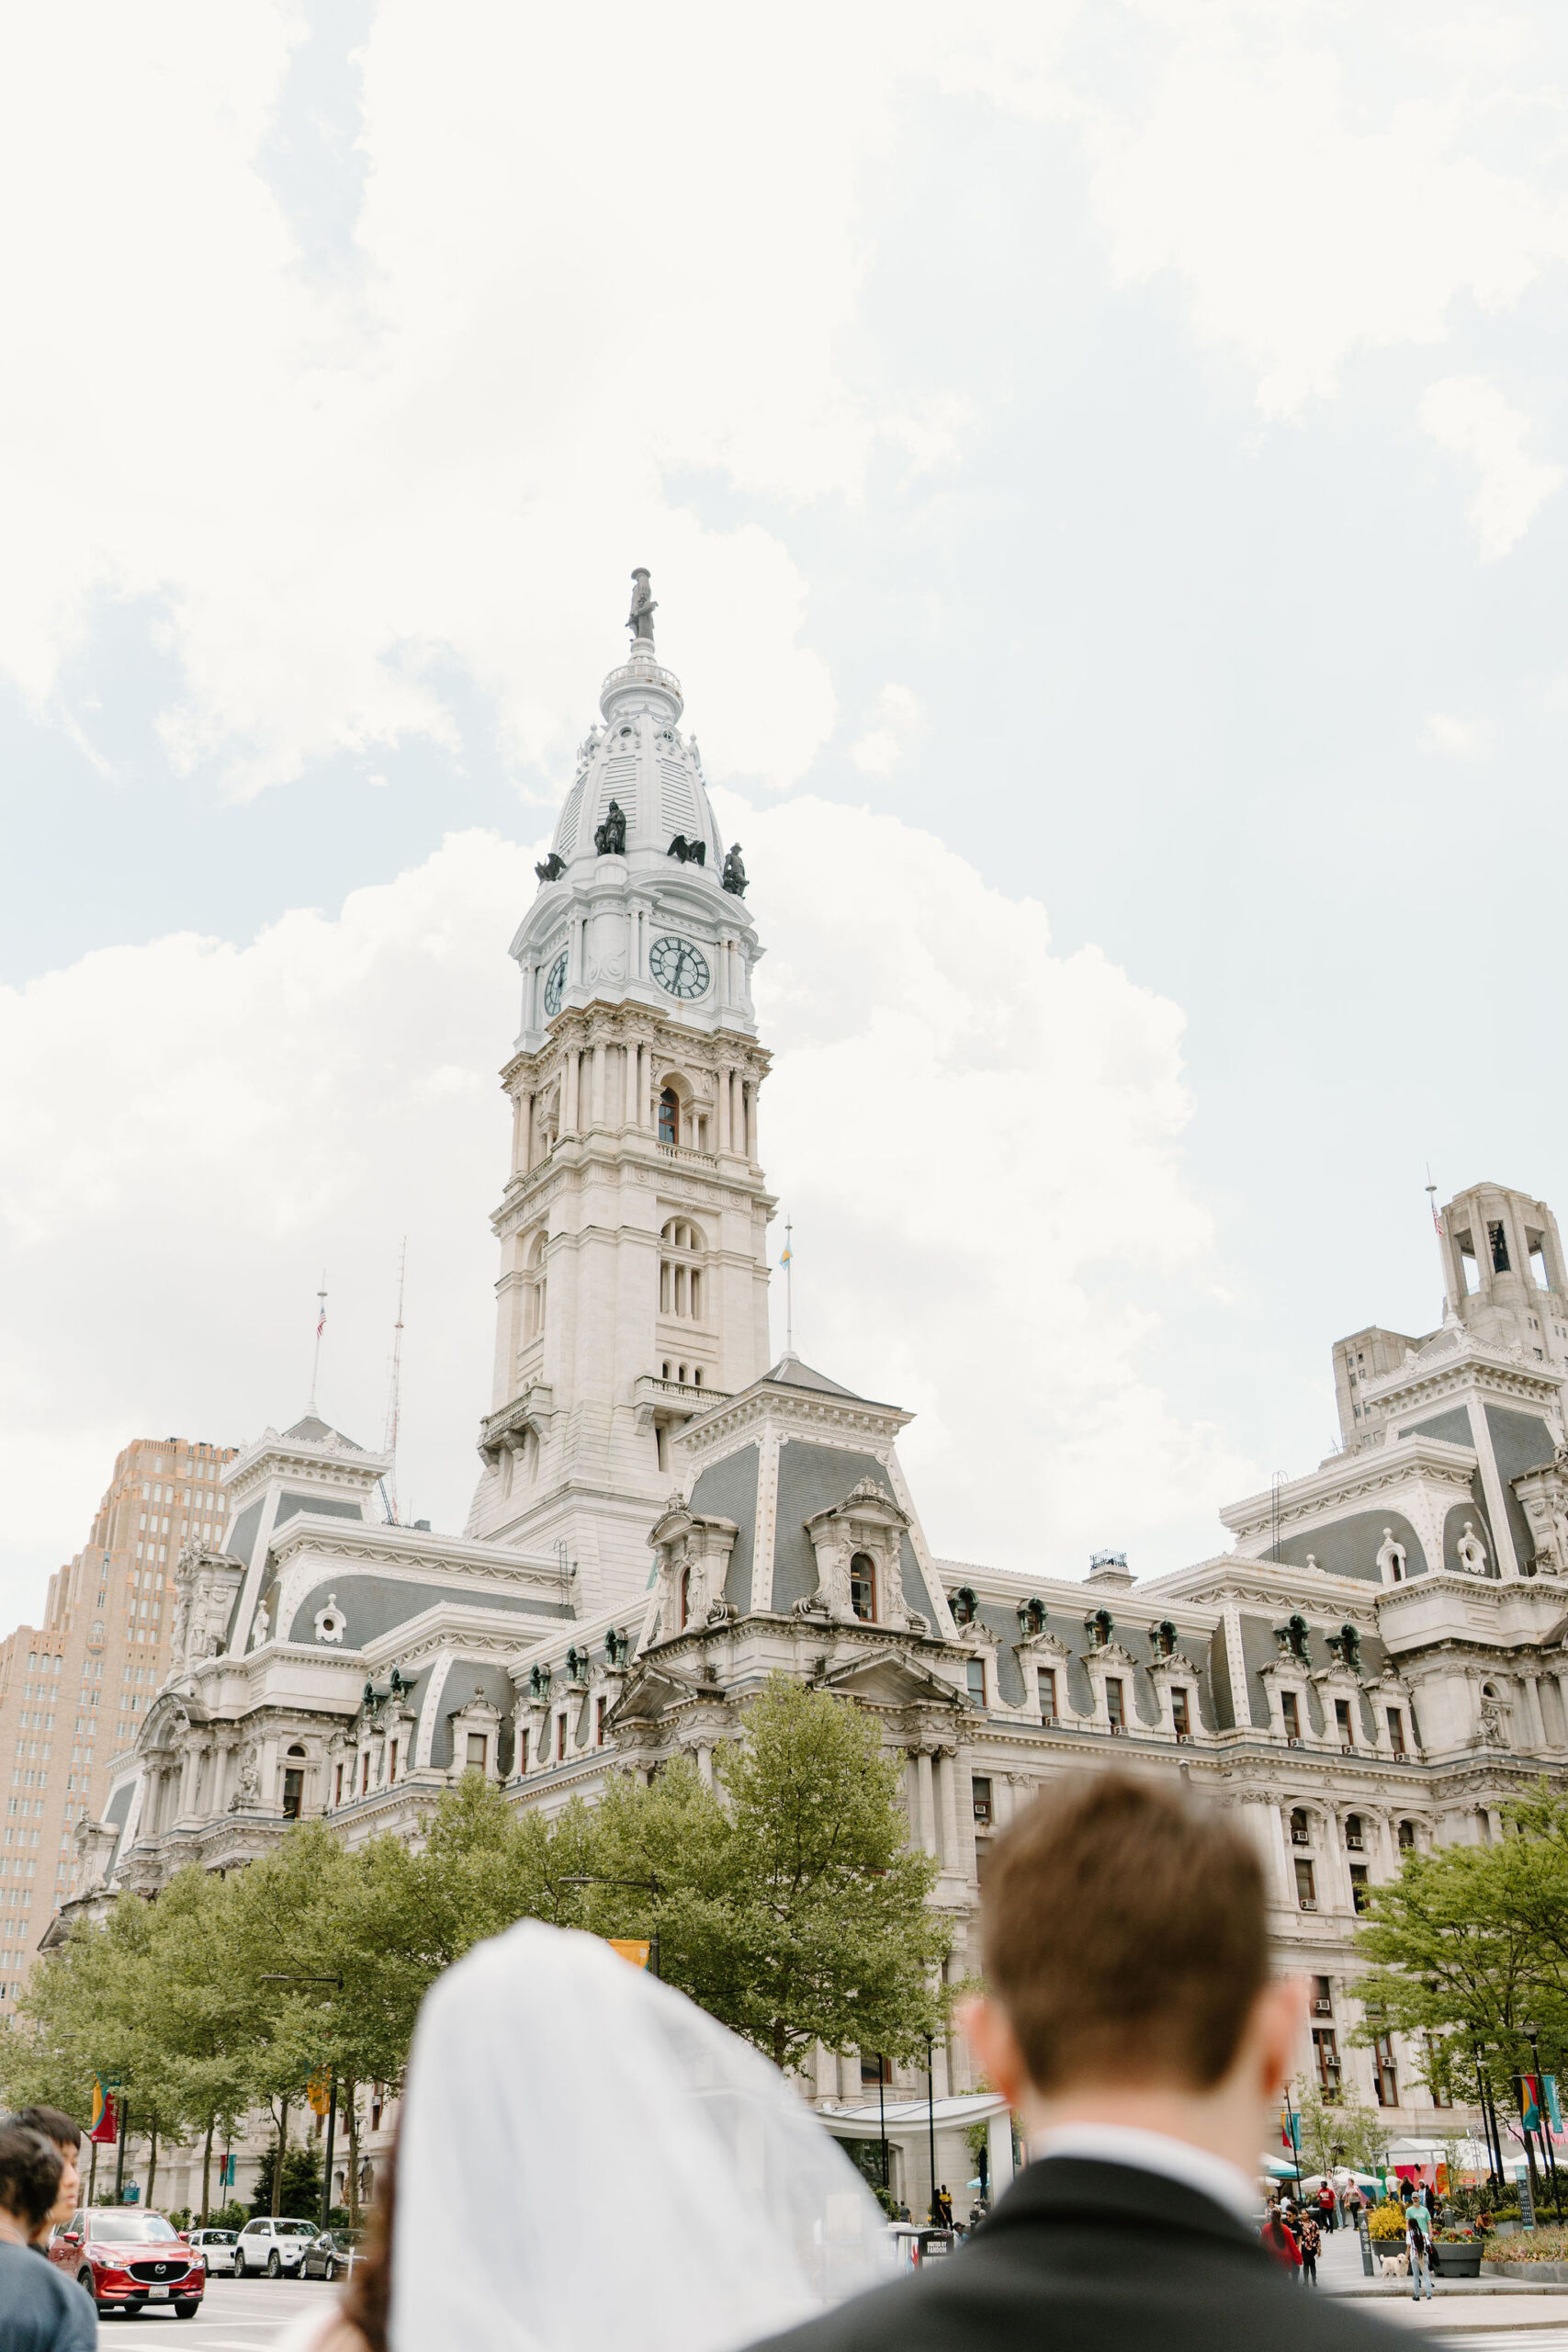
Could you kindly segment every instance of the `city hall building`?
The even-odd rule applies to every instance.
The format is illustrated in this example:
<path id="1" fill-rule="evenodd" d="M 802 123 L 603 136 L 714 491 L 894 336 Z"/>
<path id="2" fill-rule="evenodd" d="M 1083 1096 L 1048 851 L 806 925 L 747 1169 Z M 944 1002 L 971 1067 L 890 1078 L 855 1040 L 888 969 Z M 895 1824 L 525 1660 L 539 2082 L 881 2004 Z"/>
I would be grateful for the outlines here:
<path id="1" fill-rule="evenodd" d="M 471 1511 L 460 1534 L 388 1523 L 378 1495 L 390 1463 L 310 1413 L 224 1464 L 222 1537 L 187 1543 L 178 1562 L 168 1678 L 110 1770 L 103 1810 L 78 1826 L 76 1883 L 51 1933 L 114 1888 L 150 1893 L 185 1863 L 228 1870 L 265 1851 L 295 1820 L 324 1817 L 351 1843 L 389 1829 L 416 1838 L 440 1788 L 478 1770 L 523 1807 L 593 1797 L 606 1774 L 688 1755 L 705 1777 L 765 1677 L 779 1670 L 869 1713 L 901 1759 L 910 1835 L 940 1865 L 934 1899 L 956 1917 L 955 1975 L 978 1966 L 973 1924 L 989 1840 L 1046 1780 L 1110 1765 L 1180 1781 L 1238 1811 L 1268 1870 L 1280 1951 L 1314 1988 L 1304 2074 L 1381 2102 L 1393 2135 L 1442 2131 L 1418 2048 L 1395 2036 L 1352 2048 L 1355 1914 L 1411 1849 L 1496 1838 L 1509 1797 L 1568 1763 L 1568 1272 L 1551 1210 L 1492 1183 L 1463 1192 L 1441 1213 L 1442 1320 L 1425 1334 L 1369 1328 L 1334 1345 L 1343 1447 L 1313 1473 L 1224 1508 L 1230 1549 L 1175 1572 L 1138 1580 L 1116 1553 L 1015 1574 L 932 1556 L 897 1451 L 908 1414 L 788 1355 L 768 1363 L 769 1195 L 760 1116 L 769 1064 L 751 991 L 761 944 L 747 904 L 743 853 L 720 840 L 677 678 L 656 659 L 647 575 L 637 575 L 628 658 L 605 679 L 532 902 L 515 931 L 521 1025 L 502 1076 L 513 1106 L 511 1159 L 493 1223 L 500 1251 L 494 1358 Z M 813 2090 L 826 2109 L 863 2108 L 876 2063 L 819 2052 Z M 972 2087 L 958 2048 L 935 2055 L 937 2100 Z M 924 2068 L 891 2082 L 892 2102 L 925 2096 Z"/>

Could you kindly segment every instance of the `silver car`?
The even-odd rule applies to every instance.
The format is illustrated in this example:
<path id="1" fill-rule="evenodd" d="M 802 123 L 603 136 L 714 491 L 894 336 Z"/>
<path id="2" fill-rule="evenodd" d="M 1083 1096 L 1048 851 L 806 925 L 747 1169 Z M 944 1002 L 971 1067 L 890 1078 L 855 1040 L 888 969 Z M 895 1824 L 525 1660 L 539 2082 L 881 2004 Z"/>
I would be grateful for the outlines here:
<path id="1" fill-rule="evenodd" d="M 200 2255 L 204 2267 L 209 2275 L 221 2273 L 233 2274 L 238 2234 L 234 2230 L 209 2228 L 189 2233 L 189 2244 Z"/>

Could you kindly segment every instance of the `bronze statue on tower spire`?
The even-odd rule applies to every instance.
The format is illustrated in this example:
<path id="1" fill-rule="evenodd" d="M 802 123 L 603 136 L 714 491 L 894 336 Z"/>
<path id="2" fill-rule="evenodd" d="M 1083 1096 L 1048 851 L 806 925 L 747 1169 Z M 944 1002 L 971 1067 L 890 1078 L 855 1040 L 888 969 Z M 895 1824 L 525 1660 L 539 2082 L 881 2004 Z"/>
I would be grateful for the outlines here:
<path id="1" fill-rule="evenodd" d="M 653 615 L 657 607 L 650 590 L 650 574 L 646 567 L 638 567 L 632 573 L 633 590 L 631 606 L 626 624 L 637 643 L 646 643 L 651 648 L 653 640 Z"/>

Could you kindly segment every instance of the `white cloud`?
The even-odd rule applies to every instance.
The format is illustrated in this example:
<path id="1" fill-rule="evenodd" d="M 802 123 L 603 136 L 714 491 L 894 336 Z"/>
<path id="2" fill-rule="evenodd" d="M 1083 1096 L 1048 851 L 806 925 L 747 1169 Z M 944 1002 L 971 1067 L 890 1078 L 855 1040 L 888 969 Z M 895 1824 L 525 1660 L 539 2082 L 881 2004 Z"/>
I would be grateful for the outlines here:
<path id="1" fill-rule="evenodd" d="M 1428 715 L 1426 724 L 1426 741 L 1431 749 L 1451 758 L 1465 760 L 1476 758 L 1485 751 L 1487 741 L 1486 730 L 1481 723 L 1452 714 L 1435 712 Z"/>
<path id="2" fill-rule="evenodd" d="M 873 722 L 852 747 L 852 757 L 863 772 L 886 779 L 890 776 L 909 748 L 925 733 L 928 722 L 924 704 L 910 689 L 891 682 L 884 686 L 877 699 Z"/>
<path id="3" fill-rule="evenodd" d="M 399 1240 L 409 1235 L 403 1498 L 439 1525 L 461 1525 L 475 1472 L 473 1432 L 489 1399 L 494 1247 L 487 1222 L 502 1181 L 509 1126 L 496 1080 L 517 1011 L 505 941 L 534 888 L 533 851 L 472 832 L 389 884 L 355 892 L 336 917 L 296 911 L 243 947 L 187 934 L 100 951 L 0 999 L 0 1272 L 7 1302 L 0 1371 L 13 1603 L 36 1608 L 43 1572 L 80 1544 L 117 1449 L 135 1434 L 188 1433 L 232 1442 L 299 1410 L 308 1384 L 317 1272 L 325 1261 L 331 1295 L 321 1403 L 353 1435 L 379 1437 Z M 1182 1169 L 1181 1015 L 1089 951 L 1054 956 L 1042 909 L 987 889 L 964 860 L 903 823 L 805 799 L 760 809 L 728 800 L 725 829 L 744 836 L 765 938 L 764 1018 L 777 1063 L 762 1099 L 763 1158 L 796 1227 L 802 1351 L 838 1376 L 919 1410 L 906 1451 L 932 1539 L 946 1549 L 1071 1568 L 1093 1541 L 1198 1517 L 1254 1476 L 1149 1381 L 1152 1287 L 1206 1281 L 1211 1236 Z"/>
<path id="4" fill-rule="evenodd" d="M 1525 82 L 1516 42 L 1443 42 L 1428 22 L 1379 70 L 1375 51 L 1393 28 L 1309 9 L 1148 6 L 1140 10 L 1147 97 L 1120 107 L 1091 92 L 1081 102 L 1097 205 L 1109 232 L 1113 270 L 1125 282 L 1172 270 L 1187 284 L 1196 334 L 1238 354 L 1256 377 L 1261 410 L 1283 418 L 1337 390 L 1342 366 L 1355 349 L 1441 342 L 1461 296 L 1488 310 L 1511 307 L 1548 264 L 1568 254 L 1568 209 L 1560 189 L 1484 160 L 1500 121 L 1540 101 L 1540 85 Z"/>
<path id="5" fill-rule="evenodd" d="M 1531 429 L 1529 418 L 1511 406 L 1496 387 L 1478 376 L 1447 377 L 1428 388 L 1420 403 L 1417 422 L 1444 449 L 1473 464 L 1479 480 L 1467 509 L 1483 561 L 1498 560 L 1523 537 L 1539 508 L 1568 478 L 1562 468 L 1530 458 L 1524 445 Z"/>

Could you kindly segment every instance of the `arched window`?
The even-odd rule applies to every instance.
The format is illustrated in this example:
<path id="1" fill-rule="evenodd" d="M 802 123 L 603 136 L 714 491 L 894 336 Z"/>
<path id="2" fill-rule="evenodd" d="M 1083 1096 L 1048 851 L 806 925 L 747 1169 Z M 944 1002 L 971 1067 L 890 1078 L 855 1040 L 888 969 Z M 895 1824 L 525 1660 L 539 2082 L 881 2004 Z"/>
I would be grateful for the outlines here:
<path id="1" fill-rule="evenodd" d="M 1410 1851 L 1416 1849 L 1416 1824 L 1408 1819 L 1402 1819 L 1397 1826 L 1397 1841 L 1400 1851 Z"/>
<path id="2" fill-rule="evenodd" d="M 295 1744 L 287 1752 L 284 1782 L 283 1808 L 286 1818 L 298 1819 L 301 1811 L 304 1779 L 305 1748 Z"/>
<path id="3" fill-rule="evenodd" d="M 523 1345 L 527 1346 L 542 1334 L 545 1325 L 547 1295 L 547 1280 L 545 1269 L 547 1237 L 540 1229 L 525 1246 L 524 1253 L 524 1274 Z"/>
<path id="4" fill-rule="evenodd" d="M 1296 1807 L 1291 1813 L 1291 1832 L 1292 1844 L 1303 1846 L 1310 1844 L 1311 1838 L 1309 1817 L 1305 1808 Z"/>
<path id="5" fill-rule="evenodd" d="M 666 1086 L 659 1096 L 658 1139 L 660 1144 L 674 1147 L 680 1142 L 680 1101 L 675 1089 Z"/>
<path id="6" fill-rule="evenodd" d="M 1348 1851 L 1363 1852 L 1365 1845 L 1361 1816 L 1352 1812 L 1347 1815 L 1345 1821 L 1345 1841 Z"/>
<path id="7" fill-rule="evenodd" d="M 672 1218 L 664 1225 L 660 1235 L 660 1311 L 662 1316 L 700 1322 L 705 1319 L 706 1305 L 705 1241 L 701 1229 L 684 1218 Z"/>
<path id="8" fill-rule="evenodd" d="M 871 1556 L 861 1551 L 852 1555 L 850 1567 L 850 1583 L 852 1606 L 856 1618 L 869 1623 L 875 1618 L 875 1567 Z"/>

